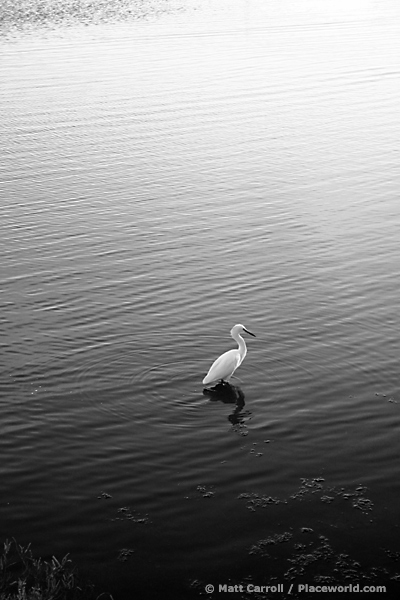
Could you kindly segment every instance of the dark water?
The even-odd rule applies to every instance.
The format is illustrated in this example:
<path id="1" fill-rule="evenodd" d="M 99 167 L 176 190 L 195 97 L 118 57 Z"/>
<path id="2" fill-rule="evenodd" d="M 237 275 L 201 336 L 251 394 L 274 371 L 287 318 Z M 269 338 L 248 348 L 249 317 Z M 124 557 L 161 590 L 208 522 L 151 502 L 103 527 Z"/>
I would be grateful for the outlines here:
<path id="1" fill-rule="evenodd" d="M 203 595 L 206 583 L 217 587 L 211 598 L 225 597 L 217 585 L 284 583 L 285 594 L 230 593 L 229 598 L 285 597 L 290 584 L 332 582 L 387 586 L 386 598 L 396 598 L 400 572 L 399 515 L 399 359 L 400 183 L 398 97 L 400 85 L 399 9 L 396 3 L 238 1 L 194 4 L 153 3 L 64 3 L 64 18 L 55 18 L 57 3 L 42 3 L 42 19 L 27 13 L 28 4 L 3 2 L 0 107 L 2 115 L 1 199 L 2 292 L 1 299 L 1 538 L 14 536 L 42 556 L 69 553 L 82 572 L 117 600 L 135 597 L 188 599 Z M 204 396 L 201 382 L 213 359 L 231 346 L 228 330 L 240 321 L 258 336 L 248 340 L 248 355 L 234 381 L 244 395 L 244 404 Z"/>

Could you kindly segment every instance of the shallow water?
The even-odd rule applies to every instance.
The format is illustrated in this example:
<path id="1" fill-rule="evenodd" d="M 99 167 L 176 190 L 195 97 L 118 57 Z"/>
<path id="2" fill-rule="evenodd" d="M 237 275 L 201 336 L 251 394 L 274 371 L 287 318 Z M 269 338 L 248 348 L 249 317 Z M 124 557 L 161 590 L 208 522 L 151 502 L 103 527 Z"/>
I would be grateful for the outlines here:
<path id="1" fill-rule="evenodd" d="M 1 235 L 3 276 L 1 331 L 1 531 L 43 555 L 69 553 L 83 573 L 118 600 L 133 597 L 198 597 L 206 584 L 254 582 L 311 583 L 324 576 L 342 584 L 359 581 L 388 586 L 386 598 L 397 597 L 396 580 L 400 578 L 398 531 L 400 394 L 398 381 L 400 228 L 398 139 L 399 41 L 397 4 L 368 2 L 232 2 L 180 5 L 172 3 L 99 3 L 97 12 L 83 2 L 56 19 L 51 1 L 42 17 L 8 13 L 1 37 L 2 187 Z M 248 340 L 248 355 L 233 381 L 243 392 L 245 405 L 204 396 L 201 381 L 215 357 L 230 347 L 229 329 L 240 321 L 258 336 Z"/>

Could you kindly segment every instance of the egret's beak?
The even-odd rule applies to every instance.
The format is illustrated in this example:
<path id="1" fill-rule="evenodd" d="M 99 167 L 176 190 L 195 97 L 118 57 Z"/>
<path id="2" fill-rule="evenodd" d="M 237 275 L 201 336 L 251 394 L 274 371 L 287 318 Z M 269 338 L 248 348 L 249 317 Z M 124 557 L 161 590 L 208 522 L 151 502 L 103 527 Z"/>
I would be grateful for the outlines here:
<path id="1" fill-rule="evenodd" d="M 256 337 L 255 334 L 252 333 L 245 328 L 243 328 L 244 331 L 254 337 Z"/>

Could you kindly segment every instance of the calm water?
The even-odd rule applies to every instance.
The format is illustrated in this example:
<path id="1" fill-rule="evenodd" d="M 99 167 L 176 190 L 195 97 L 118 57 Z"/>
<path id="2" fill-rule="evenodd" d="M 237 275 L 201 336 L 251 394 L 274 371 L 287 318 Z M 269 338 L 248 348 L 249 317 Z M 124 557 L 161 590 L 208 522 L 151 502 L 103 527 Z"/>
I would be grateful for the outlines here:
<path id="1" fill-rule="evenodd" d="M 206 598 L 221 599 L 217 584 L 289 584 L 325 582 L 387 585 L 386 599 L 396 598 L 400 569 L 399 516 L 400 391 L 399 380 L 400 165 L 399 142 L 400 40 L 398 3 L 362 0 L 282 1 L 167 2 L 61 3 L 0 2 L 4 17 L 0 49 L 2 136 L 0 241 L 2 249 L 1 341 L 0 540 L 14 536 L 42 556 L 70 554 L 80 571 L 117 600 L 136 598 L 196 599 L 210 582 L 217 590 Z M 244 395 L 244 404 L 204 396 L 201 381 L 215 357 L 232 346 L 228 330 L 240 321 L 258 336 L 248 340 L 248 355 L 234 381 Z M 256 594 L 234 593 L 228 597 L 255 598 Z M 275 593 L 257 598 L 285 597 Z"/>

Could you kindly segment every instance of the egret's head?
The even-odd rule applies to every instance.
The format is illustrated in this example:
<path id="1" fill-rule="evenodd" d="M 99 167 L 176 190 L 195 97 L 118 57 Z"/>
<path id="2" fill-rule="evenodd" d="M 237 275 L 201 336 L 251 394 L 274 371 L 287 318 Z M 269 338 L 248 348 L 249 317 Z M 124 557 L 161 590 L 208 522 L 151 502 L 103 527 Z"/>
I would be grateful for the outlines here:
<path id="1" fill-rule="evenodd" d="M 254 337 L 256 337 L 255 334 L 252 333 L 248 330 L 241 324 L 236 324 L 232 329 L 230 333 L 231 333 L 231 336 L 233 336 L 237 334 L 247 333 Z"/>

